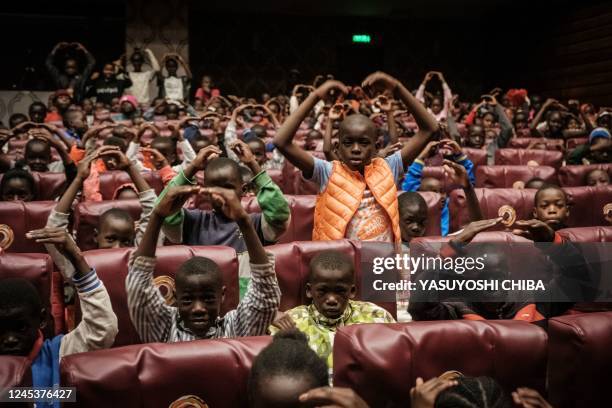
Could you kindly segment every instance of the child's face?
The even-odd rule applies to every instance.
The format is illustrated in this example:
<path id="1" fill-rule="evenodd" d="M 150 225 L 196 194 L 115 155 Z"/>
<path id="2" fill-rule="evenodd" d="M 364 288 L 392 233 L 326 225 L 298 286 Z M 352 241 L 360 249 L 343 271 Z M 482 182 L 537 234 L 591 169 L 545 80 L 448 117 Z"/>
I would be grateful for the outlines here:
<path id="1" fill-rule="evenodd" d="M 247 144 L 251 150 L 258 164 L 261 166 L 267 161 L 267 157 L 265 152 L 265 148 L 261 143 L 253 141 L 251 141 L 247 143 Z"/>
<path id="2" fill-rule="evenodd" d="M 166 141 L 154 141 L 151 145 L 151 147 L 157 149 L 161 154 L 165 156 L 169 163 L 172 165 L 176 162 L 177 158 L 176 152 L 170 140 Z"/>
<path id="3" fill-rule="evenodd" d="M 174 120 L 178 118 L 179 116 L 179 109 L 177 105 L 173 104 L 168 104 L 165 110 L 166 116 L 168 120 Z"/>
<path id="4" fill-rule="evenodd" d="M 470 127 L 467 142 L 468 147 L 475 148 L 481 148 L 484 144 L 485 137 L 484 134 L 484 129 L 480 126 L 475 125 Z"/>
<path id="5" fill-rule="evenodd" d="M 546 222 L 551 227 L 556 230 L 565 223 L 569 215 L 569 208 L 566 199 L 565 194 L 561 191 L 555 188 L 551 188 L 539 192 L 537 199 L 536 206 L 534 210 L 534 217 L 539 220 Z"/>
<path id="6" fill-rule="evenodd" d="M 25 155 L 25 160 L 31 171 L 44 172 L 48 172 L 48 166 L 51 161 L 51 155 L 49 146 L 46 143 L 42 142 L 40 143 L 29 143 L 26 147 Z"/>
<path id="7" fill-rule="evenodd" d="M 68 59 L 65 63 L 64 70 L 65 74 L 70 77 L 74 76 L 78 73 L 77 64 L 76 60 L 72 59 Z"/>
<path id="8" fill-rule="evenodd" d="M 527 127 L 527 117 L 523 114 L 516 114 L 514 118 L 514 126 L 516 130 L 526 129 Z"/>
<path id="9" fill-rule="evenodd" d="M 71 98 L 69 96 L 65 95 L 61 95 L 56 98 L 55 104 L 61 112 L 65 110 L 70 106 L 71 102 Z"/>
<path id="10" fill-rule="evenodd" d="M 403 242 L 407 243 L 411 241 L 412 238 L 424 236 L 427 222 L 427 207 L 420 208 L 422 207 L 417 204 L 411 204 L 400 207 L 400 229 Z"/>
<path id="11" fill-rule="evenodd" d="M 185 327 L 192 331 L 197 337 L 204 337 L 210 328 L 216 321 L 220 311 L 224 293 L 224 289 L 214 274 L 210 273 L 204 274 L 191 274 L 184 276 L 177 276 L 176 283 L 176 301 L 180 317 Z"/>
<path id="12" fill-rule="evenodd" d="M 363 172 L 366 165 L 370 164 L 372 158 L 376 152 L 376 133 L 371 129 L 359 123 L 352 122 L 350 126 L 345 126 L 339 137 L 338 153 L 340 160 L 345 164 L 353 171 Z"/>
<path id="13" fill-rule="evenodd" d="M 328 318 L 333 319 L 339 318 L 344 312 L 348 304 L 349 299 L 353 299 L 356 292 L 352 274 L 348 267 L 337 269 L 327 269 L 314 264 L 312 274 L 312 281 L 306 284 L 306 295 L 312 302 L 319 313 Z"/>
<path id="14" fill-rule="evenodd" d="M 135 70 L 135 71 L 139 72 L 141 70 L 143 62 L 143 58 L 140 54 L 136 53 L 134 54 L 133 54 L 131 58 L 131 62 Z"/>
<path id="15" fill-rule="evenodd" d="M 418 191 L 429 192 L 434 192 L 440 194 L 445 194 L 442 190 L 442 185 L 440 181 L 439 180 L 432 177 L 426 177 L 422 179 L 421 184 L 418 190 Z"/>
<path id="16" fill-rule="evenodd" d="M 70 128 L 80 133 L 84 133 L 88 128 L 85 115 L 82 111 L 73 111 L 69 113 L 68 119 L 68 124 Z"/>
<path id="17" fill-rule="evenodd" d="M 254 394 L 252 408 L 298 408 L 312 406 L 300 403 L 299 396 L 313 388 L 312 381 L 302 375 L 295 377 L 284 375 L 276 375 L 262 378 L 256 386 L 257 390 Z"/>
<path id="18" fill-rule="evenodd" d="M 198 138 L 198 139 L 193 140 L 191 143 L 194 150 L 196 154 L 203 148 L 207 147 L 207 146 L 211 145 L 211 142 L 207 140 Z"/>
<path id="19" fill-rule="evenodd" d="M 123 188 L 119 193 L 116 198 L 119 200 L 139 199 L 137 198 L 139 198 L 137 193 L 131 188 Z"/>
<path id="20" fill-rule="evenodd" d="M 109 79 L 111 79 L 114 75 L 114 68 L 112 64 L 105 64 L 103 68 L 103 74 L 104 78 Z"/>
<path id="21" fill-rule="evenodd" d="M 442 103 L 440 99 L 438 98 L 434 98 L 432 101 L 430 108 L 433 113 L 435 114 L 439 114 L 442 110 Z"/>
<path id="22" fill-rule="evenodd" d="M 22 178 L 14 177 L 5 183 L 2 193 L 2 201 L 20 201 L 29 202 L 34 199 L 34 195 L 31 186 L 27 180 Z"/>
<path id="23" fill-rule="evenodd" d="M 0 355 L 28 356 L 38 336 L 38 331 L 41 327 L 41 321 L 42 311 L 34 311 L 26 305 L 22 305 L 6 310 L 0 310 Z"/>
<path id="24" fill-rule="evenodd" d="M 176 76 L 177 71 L 178 69 L 178 65 L 176 61 L 172 59 L 171 59 L 166 62 L 166 68 L 169 76 Z"/>
<path id="25" fill-rule="evenodd" d="M 134 230 L 134 225 L 126 220 L 110 216 L 104 219 L 99 227 L 99 231 L 95 238 L 99 249 L 119 248 L 132 247 L 134 244 L 135 231 Z"/>
<path id="26" fill-rule="evenodd" d="M 495 122 L 494 116 L 492 114 L 488 113 L 483 117 L 482 122 L 483 127 L 486 129 L 493 127 L 493 126 Z"/>
<path id="27" fill-rule="evenodd" d="M 605 186 L 609 185 L 610 181 L 609 175 L 606 171 L 597 169 L 587 174 L 586 181 L 588 186 Z"/>
<path id="28" fill-rule="evenodd" d="M 560 113 L 558 112 L 553 112 L 550 116 L 547 122 L 551 134 L 554 135 L 558 134 L 562 131 L 563 127 L 562 118 Z"/>
<path id="29" fill-rule="evenodd" d="M 129 102 L 127 101 L 123 101 L 120 106 L 120 109 L 121 113 L 125 114 L 129 114 L 133 113 L 135 109 L 133 105 Z"/>
<path id="30" fill-rule="evenodd" d="M 35 105 L 30 109 L 29 114 L 31 121 L 35 122 L 36 123 L 43 123 L 46 115 L 46 109 L 42 106 Z"/>
<path id="31" fill-rule="evenodd" d="M 242 179 L 238 170 L 232 167 L 228 166 L 226 167 L 218 168 L 212 171 L 209 171 L 205 173 L 204 183 L 205 187 L 218 187 L 222 188 L 233 189 L 240 198 L 242 195 Z M 216 202 L 213 202 L 213 207 L 218 213 L 222 210 L 217 206 Z"/>

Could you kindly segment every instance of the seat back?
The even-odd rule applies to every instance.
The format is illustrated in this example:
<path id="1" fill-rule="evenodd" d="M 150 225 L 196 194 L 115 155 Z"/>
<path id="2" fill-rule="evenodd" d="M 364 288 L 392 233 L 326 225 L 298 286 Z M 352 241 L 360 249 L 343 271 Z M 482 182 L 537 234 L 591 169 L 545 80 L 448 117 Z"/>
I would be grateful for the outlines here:
<path id="1" fill-rule="evenodd" d="M 333 355 L 334 363 L 334 386 L 349 387 L 357 391 L 371 407 L 406 407 L 409 400 L 410 390 L 414 385 L 418 376 L 427 380 L 449 370 L 457 370 L 468 376 L 489 376 L 495 378 L 508 391 L 524 386 L 544 392 L 547 355 L 547 336 L 545 330 L 525 322 L 511 321 L 460 321 L 413 322 L 406 324 L 368 324 L 343 327 L 335 335 Z"/>
<path id="2" fill-rule="evenodd" d="M 553 167 L 557 169 L 562 165 L 563 159 L 563 153 L 560 151 L 521 149 L 497 149 L 495 152 L 495 164 L 500 165 L 526 165 L 531 161 L 535 161 L 538 165 L 549 166 Z"/>
<path id="3" fill-rule="evenodd" d="M 121 248 L 117 249 L 96 250 L 84 252 L 85 258 L 90 266 L 95 267 L 99 277 L 104 283 L 108 291 L 113 309 L 118 318 L 119 332 L 115 339 L 114 347 L 130 344 L 138 344 L 140 340 L 129 315 L 125 283 L 128 271 L 128 261 L 133 248 Z M 212 259 L 219 267 L 223 275 L 223 282 L 226 288 L 224 300 L 220 312 L 220 316 L 237 307 L 239 298 L 238 271 L 238 260 L 234 249 L 229 247 L 213 246 L 201 247 L 173 246 L 157 247 L 156 256 L 157 261 L 154 276 L 168 276 L 174 279 L 178 268 L 186 261 L 195 256 L 202 256 Z"/>
<path id="4" fill-rule="evenodd" d="M 558 230 L 558 234 L 570 241 L 575 242 L 612 242 L 612 226 L 595 226 L 593 227 L 585 227 L 569 228 Z"/>
<path id="5" fill-rule="evenodd" d="M 94 352 L 74 354 L 61 359 L 61 384 L 66 387 L 76 387 L 78 391 L 77 402 L 73 406 L 90 408 L 111 406 L 163 408 L 172 407 L 207 407 L 224 408 L 245 407 L 249 405 L 247 389 L 248 379 L 253 360 L 270 341 L 271 337 L 246 337 L 235 339 L 203 340 L 182 343 L 136 345 Z M 176 401 L 185 396 L 195 396 L 208 405 L 172 405 Z"/>
<path id="6" fill-rule="evenodd" d="M 562 188 L 566 193 L 570 207 L 570 216 L 566 226 L 570 227 L 579 227 L 608 225 L 604 217 L 603 209 L 605 205 L 612 202 L 612 186 L 602 186 L 600 187 L 568 187 Z"/>
<path id="7" fill-rule="evenodd" d="M 487 164 L 487 150 L 485 149 L 466 148 L 462 148 L 462 150 L 467 156 L 474 165 L 476 167 Z"/>
<path id="8" fill-rule="evenodd" d="M 552 318 L 548 321 L 549 344 L 549 352 L 548 375 L 549 401 L 555 408 L 601 407 L 609 405 L 609 388 L 612 383 L 612 349 L 610 345 L 612 341 L 612 312 L 602 312 L 571 315 Z"/>
<path id="9" fill-rule="evenodd" d="M 514 183 L 518 181 L 526 182 L 532 178 L 536 177 L 540 178 L 549 183 L 554 183 L 556 180 L 556 172 L 554 168 L 547 166 L 537 166 L 537 167 L 513 165 L 495 165 L 493 166 L 481 166 L 476 169 L 476 187 L 491 188 L 512 188 Z"/>
<path id="10" fill-rule="evenodd" d="M 31 202 L 13 201 L 11 202 L 0 202 L 0 223 L 5 223 L 13 230 L 14 236 L 14 240 L 11 246 L 6 251 L 11 252 L 45 253 L 46 251 L 43 245 L 26 238 L 25 234 L 30 231 L 36 229 L 44 228 L 50 213 L 56 204 L 54 201 L 35 201 Z"/>
<path id="11" fill-rule="evenodd" d="M 558 178 L 559 182 L 562 187 L 585 186 L 587 185 L 586 181 L 586 177 L 589 172 L 596 169 L 606 170 L 612 180 L 612 164 L 597 164 L 593 165 L 567 165 L 560 168 L 558 172 Z"/>
<path id="12" fill-rule="evenodd" d="M 379 254 L 373 254 L 376 248 L 367 244 L 364 251 L 364 246 L 360 241 L 338 240 L 336 241 L 307 241 L 269 246 L 267 250 L 275 255 L 275 266 L 280 288 L 282 292 L 280 310 L 284 311 L 302 305 L 309 304 L 310 300 L 306 296 L 306 285 L 308 278 L 310 262 L 315 255 L 324 250 L 333 250 L 341 252 L 353 259 L 355 267 L 355 283 L 357 291 L 356 299 L 363 299 L 362 276 L 366 272 L 362 270 L 362 264 L 366 264 L 373 257 Z M 395 302 L 373 302 L 386 309 L 395 317 L 397 313 Z"/>
<path id="13" fill-rule="evenodd" d="M 32 385 L 31 363 L 27 357 L 16 356 L 0 355 L 0 367 L 2 367 L 2 375 L 0 375 L 0 392 L 13 387 L 31 387 Z M 26 404 L 20 405 L 16 403 L 11 403 L 1 406 L 16 407 L 16 408 L 30 406 Z"/>
<path id="14" fill-rule="evenodd" d="M 575 148 L 580 145 L 587 144 L 589 140 L 588 138 L 571 138 L 566 140 L 566 147 L 568 151 Z"/>
<path id="15" fill-rule="evenodd" d="M 124 171 L 107 171 L 100 174 L 100 181 L 99 186 L 101 195 L 103 200 L 113 200 L 115 192 L 119 187 L 125 184 L 132 183 L 132 181 L 128 173 Z M 157 172 L 143 172 L 142 175 L 149 185 L 158 195 L 163 189 L 163 184 L 161 179 Z"/>
<path id="16" fill-rule="evenodd" d="M 127 211 L 136 222 L 138 221 L 141 213 L 141 206 L 137 199 L 131 200 L 116 200 L 97 202 L 83 202 L 77 205 L 75 211 L 73 228 L 76 233 L 76 240 L 78 245 L 81 250 L 86 250 L 97 249 L 95 238 L 96 230 L 98 229 L 100 216 L 108 210 L 116 208 Z"/>
<path id="17" fill-rule="evenodd" d="M 555 150 L 564 151 L 565 140 L 561 139 L 535 138 L 528 137 L 521 137 L 517 138 L 511 138 L 508 143 L 508 148 L 523 149 L 527 149 L 531 143 L 545 143 L 547 150 Z"/>

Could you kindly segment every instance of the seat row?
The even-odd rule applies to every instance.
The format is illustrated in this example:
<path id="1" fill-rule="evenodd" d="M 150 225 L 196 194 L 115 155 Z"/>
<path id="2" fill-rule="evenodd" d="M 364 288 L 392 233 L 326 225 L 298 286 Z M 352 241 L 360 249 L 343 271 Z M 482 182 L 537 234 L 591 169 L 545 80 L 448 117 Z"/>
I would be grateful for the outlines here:
<path id="1" fill-rule="evenodd" d="M 334 351 L 334 385 L 355 389 L 371 407 L 409 407 L 410 389 L 418 377 L 428 379 L 450 370 L 457 370 L 468 376 L 489 376 L 497 379 L 508 393 L 519 387 L 529 387 L 538 390 L 557 408 L 608 407 L 608 388 L 612 381 L 612 349 L 608 346 L 612 340 L 612 312 L 557 317 L 549 320 L 548 332 L 537 326 L 517 321 L 447 321 L 356 325 L 340 328 L 335 337 Z M 179 400 L 197 399 L 215 408 L 248 406 L 247 381 L 254 357 L 271 341 L 271 337 L 249 337 L 234 339 L 202 340 L 181 343 L 136 345 L 66 356 L 61 361 L 61 385 L 76 387 L 78 399 L 74 406 L 91 407 L 123 406 L 140 407 L 167 407 Z M 31 372 L 27 358 L 3 356 L 0 360 L 4 375 L 0 377 L 0 388 L 31 385 Z"/>

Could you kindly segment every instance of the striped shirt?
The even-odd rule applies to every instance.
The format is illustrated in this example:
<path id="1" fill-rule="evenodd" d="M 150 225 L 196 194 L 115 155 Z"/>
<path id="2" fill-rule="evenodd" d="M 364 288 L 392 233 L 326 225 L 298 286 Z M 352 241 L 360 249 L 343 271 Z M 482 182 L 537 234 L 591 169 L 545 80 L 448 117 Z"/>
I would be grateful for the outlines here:
<path id="1" fill-rule="evenodd" d="M 141 256 L 135 259 L 131 258 L 128 273 L 126 279 L 127 301 L 131 320 L 143 343 L 158 342 L 175 342 L 195 340 L 199 338 L 183 325 L 177 308 L 166 305 L 163 297 L 153 282 L 153 274 L 156 262 L 155 258 Z M 236 309 L 229 312 L 223 317 L 218 319 L 203 338 L 221 338 L 264 335 L 272 322 L 280 304 L 280 290 L 275 272 L 273 255 L 268 254 L 268 264 L 250 264 L 252 274 L 250 284 L 245 295 Z"/>

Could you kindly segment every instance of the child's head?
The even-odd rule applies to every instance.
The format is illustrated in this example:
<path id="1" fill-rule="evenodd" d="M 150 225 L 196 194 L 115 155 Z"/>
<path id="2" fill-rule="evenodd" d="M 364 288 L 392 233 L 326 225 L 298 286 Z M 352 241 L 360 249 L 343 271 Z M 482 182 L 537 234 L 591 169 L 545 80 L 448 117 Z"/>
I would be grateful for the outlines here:
<path id="1" fill-rule="evenodd" d="M 249 406 L 256 408 L 283 408 L 302 407 L 298 397 L 309 390 L 328 385 L 328 371 L 326 363 L 309 347 L 306 335 L 297 330 L 288 330 L 277 333 L 274 337 L 271 344 L 264 348 L 255 359 L 250 373 L 248 382 Z"/>
<path id="2" fill-rule="evenodd" d="M 525 112 L 521 111 L 517 111 L 513 118 L 513 124 L 515 129 L 517 130 L 526 129 L 528 126 L 528 116 Z"/>
<path id="3" fill-rule="evenodd" d="M 129 116 L 136 112 L 138 107 L 138 102 L 136 98 L 132 95 L 124 95 L 118 101 L 120 106 L 119 108 L 120 112 L 127 116 Z"/>
<path id="4" fill-rule="evenodd" d="M 434 192 L 445 196 L 445 191 L 443 191 L 443 186 L 440 180 L 433 177 L 424 177 L 421 181 L 420 187 L 419 187 L 418 191 L 427 192 Z"/>
<path id="5" fill-rule="evenodd" d="M 15 113 L 9 116 L 9 126 L 11 129 L 20 124 L 21 123 L 28 121 L 28 117 L 25 115 L 21 113 Z"/>
<path id="6" fill-rule="evenodd" d="M 176 288 L 176 302 L 182 324 L 199 337 L 204 337 L 211 326 L 215 325 L 220 313 L 225 291 L 222 278 L 222 274 L 217 264 L 209 258 L 196 256 L 189 259 L 180 266 L 175 276 Z"/>
<path id="7" fill-rule="evenodd" d="M 246 143 L 254 155 L 257 162 L 260 166 L 263 166 L 267 160 L 266 152 L 266 148 L 265 144 L 261 138 L 257 137 L 251 137 L 246 140 Z"/>
<path id="8" fill-rule="evenodd" d="M 79 110 L 71 109 L 65 112 L 63 116 L 63 123 L 65 128 L 72 130 L 82 135 L 86 132 L 88 128 L 87 123 L 87 119 L 85 113 Z"/>
<path id="9" fill-rule="evenodd" d="M 98 227 L 95 236 L 95 240 L 99 249 L 133 247 L 135 235 L 134 221 L 130 214 L 126 211 L 118 208 L 113 208 L 103 213 L 100 217 Z"/>
<path id="10" fill-rule="evenodd" d="M 534 200 L 535 204 L 534 212 L 533 214 L 536 219 L 546 222 L 549 226 L 555 230 L 564 227 L 569 215 L 569 208 L 565 192 L 558 186 L 553 184 L 546 184 L 536 191 Z"/>
<path id="11" fill-rule="evenodd" d="M 480 148 L 484 145 L 485 139 L 485 135 L 484 128 L 479 125 L 471 125 L 468 129 L 468 137 L 466 143 L 468 147 L 473 148 Z"/>
<path id="12" fill-rule="evenodd" d="M 204 182 L 205 187 L 218 187 L 222 188 L 233 189 L 239 197 L 242 195 L 242 191 L 243 185 L 239 165 L 234 161 L 226 157 L 217 157 L 206 164 Z M 216 204 L 212 204 L 218 212 L 221 208 L 216 208 Z"/>
<path id="13" fill-rule="evenodd" d="M 431 103 L 430 108 L 433 113 L 437 115 L 438 114 L 442 111 L 443 107 L 443 100 L 439 97 L 433 97 Z"/>
<path id="14" fill-rule="evenodd" d="M 44 172 L 48 172 L 48 166 L 52 161 L 50 145 L 45 141 L 40 139 L 30 139 L 25 146 L 24 157 L 26 163 L 31 171 Z"/>
<path id="15" fill-rule="evenodd" d="M 503 408 L 511 408 L 512 404 L 509 396 L 505 392 L 498 382 L 489 377 L 456 377 L 458 385 L 445 389 L 439 393 L 435 401 L 434 408 L 463 408 L 480 407 Z"/>
<path id="16" fill-rule="evenodd" d="M 607 171 L 602 169 L 593 169 L 587 173 L 586 178 L 586 185 L 591 186 L 606 186 L 610 184 L 610 179 L 609 175 Z"/>
<path id="17" fill-rule="evenodd" d="M 139 49 L 135 49 L 130 58 L 130 61 L 133 67 L 136 72 L 140 72 L 142 68 L 142 66 L 144 62 L 144 56 L 140 50 Z"/>
<path id="18" fill-rule="evenodd" d="M 81 104 L 83 111 L 86 115 L 92 115 L 94 110 L 94 104 L 91 98 L 86 98 L 84 99 L 83 99 Z"/>
<path id="19" fill-rule="evenodd" d="M 174 120 L 178 119 L 180 111 L 180 108 L 178 104 L 174 103 L 167 103 L 165 107 L 165 115 L 168 120 Z"/>
<path id="20" fill-rule="evenodd" d="M 609 130 L 603 127 L 599 127 L 592 130 L 589 136 L 590 152 L 589 157 L 593 163 L 610 163 L 610 154 L 612 151 L 612 139 Z"/>
<path id="21" fill-rule="evenodd" d="M 253 125 L 250 130 L 259 138 L 264 139 L 266 136 L 267 138 L 267 131 L 265 127 L 261 125 L 255 124 L 257 125 Z"/>
<path id="22" fill-rule="evenodd" d="M 112 79 L 115 75 L 115 71 L 114 64 L 110 63 L 106 63 L 103 68 L 103 77 L 106 79 Z"/>
<path id="23" fill-rule="evenodd" d="M 551 111 L 548 115 L 546 123 L 547 123 L 551 136 L 556 136 L 560 135 L 564 127 L 564 121 L 562 116 L 559 111 Z"/>
<path id="24" fill-rule="evenodd" d="M 483 115 L 482 120 L 482 126 L 486 129 L 492 128 L 496 122 L 496 118 L 495 114 L 491 112 L 488 112 Z"/>
<path id="25" fill-rule="evenodd" d="M 22 201 L 27 202 L 36 200 L 35 191 L 35 182 L 33 177 L 29 172 L 22 169 L 16 168 L 17 169 L 12 169 L 6 172 L 0 182 L 1 201 Z"/>
<path id="26" fill-rule="evenodd" d="M 69 77 L 73 77 L 77 75 L 78 73 L 78 64 L 75 58 L 69 58 L 65 60 L 64 67 L 64 73 Z"/>
<path id="27" fill-rule="evenodd" d="M 178 63 L 176 59 L 174 58 L 169 58 L 166 60 L 165 67 L 169 76 L 176 76 L 178 68 Z"/>
<path id="28" fill-rule="evenodd" d="M 323 135 L 318 131 L 313 129 L 309 131 L 306 137 L 305 145 L 305 149 L 308 150 L 315 150 L 317 146 L 317 141 L 321 140 L 323 139 Z"/>
<path id="29" fill-rule="evenodd" d="M 196 154 L 203 148 L 204 148 L 212 144 L 211 140 L 203 135 L 199 134 L 198 135 L 191 139 L 190 142 L 192 146 L 192 147 Z"/>
<path id="30" fill-rule="evenodd" d="M 339 131 L 339 144 L 337 150 L 340 160 L 353 171 L 363 172 L 365 166 L 369 164 L 376 153 L 377 132 L 374 123 L 366 116 L 359 114 L 355 114 L 347 117 L 342 121 Z"/>
<path id="31" fill-rule="evenodd" d="M 53 99 L 53 105 L 61 112 L 65 112 L 72 103 L 72 98 L 70 94 L 67 90 L 59 90 L 55 92 Z"/>
<path id="32" fill-rule="evenodd" d="M 127 144 L 125 140 L 119 137 L 115 136 L 111 136 L 104 140 L 103 145 L 106 146 L 117 146 L 124 154 L 127 149 Z M 101 158 L 105 164 L 107 170 L 117 170 L 118 166 L 118 162 L 116 157 L 111 155 L 106 155 Z"/>
<path id="33" fill-rule="evenodd" d="M 547 183 L 542 179 L 537 177 L 536 177 L 529 179 L 525 184 L 524 188 L 529 189 L 539 189 Z"/>
<path id="34" fill-rule="evenodd" d="M 415 192 L 406 192 L 399 195 L 398 200 L 400 219 L 400 229 L 403 242 L 407 243 L 411 241 L 412 238 L 423 236 L 426 228 L 428 208 L 426 203 L 422 196 Z"/>
<path id="35" fill-rule="evenodd" d="M 353 262 L 347 255 L 338 251 L 330 250 L 319 252 L 311 261 L 307 285 L 306 286 L 306 297 L 311 300 L 317 311 L 327 318 L 332 319 L 336 319 L 342 316 L 348 304 L 349 300 L 354 298 L 356 293 L 354 278 L 354 266 Z"/>
<path id="36" fill-rule="evenodd" d="M 151 143 L 151 147 L 157 149 L 168 161 L 172 165 L 176 165 L 178 158 L 176 150 L 177 150 L 177 144 L 175 139 L 169 137 L 157 136 Z"/>
<path id="37" fill-rule="evenodd" d="M 21 278 L 9 278 L 0 280 L 0 355 L 28 356 L 38 336 L 39 330 L 43 328 L 45 312 L 36 288 L 28 281 Z"/>

